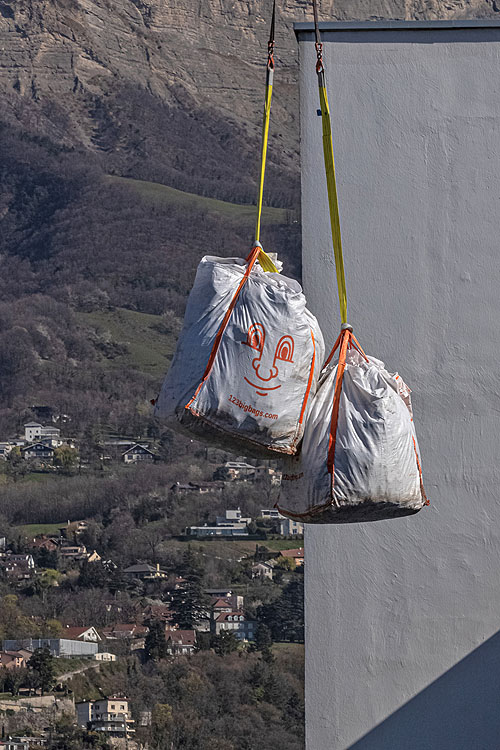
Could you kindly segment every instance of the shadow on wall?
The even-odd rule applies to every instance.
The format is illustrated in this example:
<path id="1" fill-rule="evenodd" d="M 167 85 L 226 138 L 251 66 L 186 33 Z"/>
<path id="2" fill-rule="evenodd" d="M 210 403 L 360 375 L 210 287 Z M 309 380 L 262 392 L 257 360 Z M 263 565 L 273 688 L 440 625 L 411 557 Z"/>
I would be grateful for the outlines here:
<path id="1" fill-rule="evenodd" d="M 500 635 L 499 631 L 362 738 L 350 746 L 349 750 L 500 750 Z"/>

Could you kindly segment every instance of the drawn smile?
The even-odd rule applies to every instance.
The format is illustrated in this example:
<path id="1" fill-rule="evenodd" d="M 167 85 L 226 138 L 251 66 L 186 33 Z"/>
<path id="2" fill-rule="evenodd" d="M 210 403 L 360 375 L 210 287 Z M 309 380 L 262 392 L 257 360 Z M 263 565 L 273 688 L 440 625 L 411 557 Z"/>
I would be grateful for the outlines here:
<path id="1" fill-rule="evenodd" d="M 250 381 L 244 375 L 244 380 L 248 383 L 253 387 L 259 391 L 270 391 L 275 390 L 281 387 L 281 384 L 273 387 L 264 387 L 260 385 L 256 385 Z"/>

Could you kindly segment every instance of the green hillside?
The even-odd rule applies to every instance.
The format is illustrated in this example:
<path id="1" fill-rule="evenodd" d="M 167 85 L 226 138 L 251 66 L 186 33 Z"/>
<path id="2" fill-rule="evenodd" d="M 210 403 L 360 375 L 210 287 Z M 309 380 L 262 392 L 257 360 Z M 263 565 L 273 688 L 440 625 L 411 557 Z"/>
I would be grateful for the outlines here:
<path id="1" fill-rule="evenodd" d="M 255 223 L 256 213 L 255 205 L 232 203 L 183 191 L 158 183 L 141 180 L 110 175 L 106 175 L 105 180 L 109 183 L 124 186 L 134 191 L 143 199 L 165 205 L 170 204 L 179 207 L 194 207 L 202 211 L 217 214 L 242 225 Z M 263 207 L 262 224 L 285 224 L 291 212 L 283 208 Z"/>
<path id="2" fill-rule="evenodd" d="M 162 316 L 143 313 L 120 308 L 110 311 L 95 311 L 87 313 L 77 313 L 78 320 L 81 325 L 92 330 L 100 339 L 112 345 L 118 345 L 117 349 L 112 356 L 102 356 L 102 363 L 110 367 L 116 367 L 126 369 L 134 369 L 149 375 L 160 377 L 166 372 L 175 347 L 175 337 L 173 332 L 169 332 Z"/>

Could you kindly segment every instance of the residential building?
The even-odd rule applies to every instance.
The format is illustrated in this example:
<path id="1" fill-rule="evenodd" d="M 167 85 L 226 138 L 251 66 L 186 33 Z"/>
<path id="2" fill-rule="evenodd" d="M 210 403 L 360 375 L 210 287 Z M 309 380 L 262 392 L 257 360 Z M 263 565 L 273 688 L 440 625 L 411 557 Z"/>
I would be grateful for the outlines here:
<path id="1" fill-rule="evenodd" d="M 143 622 L 158 620 L 167 624 L 172 624 L 175 618 L 175 616 L 170 607 L 170 604 L 161 602 L 157 604 L 151 603 L 144 608 L 142 612 L 142 618 Z"/>
<path id="2" fill-rule="evenodd" d="M 108 652 L 97 652 L 93 657 L 95 661 L 104 662 L 112 662 L 116 661 L 117 658 L 115 654 Z"/>
<path id="3" fill-rule="evenodd" d="M 234 633 L 238 640 L 253 641 L 255 630 L 257 624 L 253 621 L 248 620 L 242 611 L 234 611 L 232 612 L 221 612 L 212 622 L 212 631 L 217 635 L 222 631 L 229 631 Z"/>
<path id="4" fill-rule="evenodd" d="M 123 574 L 128 578 L 133 579 L 148 580 L 163 579 L 168 577 L 167 572 L 161 569 L 158 563 L 154 566 L 146 563 L 138 563 L 123 570 Z"/>
<path id="5" fill-rule="evenodd" d="M 195 630 L 168 630 L 166 632 L 167 652 L 172 655 L 190 655 L 196 651 L 196 634 Z"/>
<path id="6" fill-rule="evenodd" d="M 255 467 L 243 461 L 228 461 L 216 471 L 217 475 L 222 475 L 226 480 L 231 481 L 245 479 L 254 474 Z"/>
<path id="7" fill-rule="evenodd" d="M 59 547 L 59 552 L 62 558 L 66 559 L 79 561 L 87 559 L 89 555 L 85 546 L 83 545 L 74 545 L 64 544 Z"/>
<path id="8" fill-rule="evenodd" d="M 104 638 L 108 640 L 133 639 L 145 637 L 149 631 L 149 627 L 133 623 L 120 623 L 101 629 L 101 633 Z"/>
<path id="9" fill-rule="evenodd" d="M 280 535 L 287 536 L 304 535 L 304 528 L 303 524 L 297 521 L 293 520 L 289 518 L 285 518 L 280 521 Z"/>
<path id="10" fill-rule="evenodd" d="M 203 526 L 192 526 L 187 528 L 186 532 L 189 536 L 202 537 L 244 537 L 248 536 L 248 530 L 246 526 L 239 525 L 231 526 L 211 526 L 205 525 Z"/>
<path id="11" fill-rule="evenodd" d="M 224 599 L 232 595 L 233 592 L 230 586 L 220 586 L 216 588 L 205 588 L 204 593 L 209 596 L 219 599 Z"/>
<path id="12" fill-rule="evenodd" d="M 42 424 L 35 422 L 30 422 L 24 425 L 24 429 L 25 433 L 24 438 L 28 443 L 32 443 L 39 439 L 41 435 Z"/>
<path id="13" fill-rule="evenodd" d="M 28 554 L 17 555 L 9 551 L 0 553 L 0 569 L 2 569 L 9 578 L 18 580 L 29 579 L 35 572 L 35 564 L 32 556 Z"/>
<path id="14" fill-rule="evenodd" d="M 298 548 L 296 549 L 282 550 L 279 554 L 283 557 L 294 560 L 296 566 L 302 566 L 304 561 L 304 548 Z"/>
<path id="15" fill-rule="evenodd" d="M 122 454 L 122 461 L 126 464 L 141 462 L 153 462 L 155 458 L 154 452 L 148 449 L 146 445 L 135 444 L 123 453 Z"/>
<path id="16" fill-rule="evenodd" d="M 270 560 L 272 561 L 259 562 L 252 566 L 251 570 L 252 574 L 252 578 L 266 578 L 272 581 L 274 572 L 275 562 L 274 560 Z"/>
<path id="17" fill-rule="evenodd" d="M 21 448 L 21 455 L 27 460 L 32 460 L 42 465 L 48 465 L 52 464 L 54 456 L 54 450 L 52 447 L 40 442 Z"/>
<path id="18" fill-rule="evenodd" d="M 24 425 L 24 438 L 27 443 L 34 443 L 36 440 L 47 444 L 53 447 L 57 447 L 62 444 L 60 436 L 60 429 L 52 426 L 43 426 L 42 424 L 35 422 L 31 422 Z"/>
<path id="19" fill-rule="evenodd" d="M 19 554 L 14 553 L 9 550 L 5 551 L 7 552 L 0 553 L 0 565 L 3 560 L 5 560 L 9 562 L 26 568 L 30 570 L 34 570 L 35 564 L 33 556 L 30 554 L 23 553 Z"/>
<path id="20" fill-rule="evenodd" d="M 63 443 L 60 433 L 60 429 L 51 426 L 47 427 L 42 427 L 39 441 L 54 448 L 61 446 Z M 71 443 L 71 447 L 75 447 L 73 443 Z"/>
<path id="21" fill-rule="evenodd" d="M 136 732 L 133 728 L 134 721 L 131 717 L 128 700 L 125 696 L 113 695 L 106 698 L 94 701 L 80 702 L 75 705 L 78 725 L 93 731 L 102 732 L 114 737 L 130 737 Z"/>
<path id="22" fill-rule="evenodd" d="M 25 747 L 29 750 L 33 750 L 39 747 L 48 747 L 48 738 L 43 737 L 21 736 L 11 736 L 9 740 L 12 750 L 17 750 L 20 748 Z M 0 743 L 0 749 L 2 746 Z"/>
<path id="23" fill-rule="evenodd" d="M 279 520 L 285 518 L 275 507 L 271 509 L 261 509 L 260 514 L 261 518 L 268 520 Z"/>
<path id="24" fill-rule="evenodd" d="M 66 626 L 63 631 L 62 635 L 66 638 L 73 640 L 79 640 L 97 643 L 103 640 L 94 626 L 86 627 L 78 627 Z"/>
<path id="25" fill-rule="evenodd" d="M 57 550 L 59 546 L 58 540 L 54 538 L 50 538 L 44 535 L 42 535 L 33 539 L 30 545 L 30 547 L 37 549 L 45 549 L 48 551 L 53 552 Z"/>
<path id="26" fill-rule="evenodd" d="M 25 667 L 27 659 L 25 658 L 24 654 L 17 651 L 0 651 L 0 667 L 2 668 L 9 669 Z"/>
<path id="27" fill-rule="evenodd" d="M 224 481 L 211 481 L 209 482 L 194 482 L 184 483 L 177 482 L 170 487 L 171 491 L 178 493 L 185 493 L 190 492 L 200 494 L 206 494 L 216 492 L 222 492 L 224 488 Z"/>
<path id="28" fill-rule="evenodd" d="M 242 517 L 241 511 L 240 507 L 236 509 L 226 509 L 224 516 L 216 516 L 216 525 L 221 526 L 234 527 L 235 525 L 245 527 L 253 520 L 249 517 Z"/>
<path id="29" fill-rule="evenodd" d="M 18 742 L 12 739 L 7 739 L 1 740 L 0 738 L 0 750 L 30 750 L 30 745 L 26 742 Z"/>
<path id="30" fill-rule="evenodd" d="M 12 443 L 8 442 L 0 442 L 0 459 L 6 460 L 12 449 L 14 447 Z"/>
<path id="31" fill-rule="evenodd" d="M 218 598 L 213 601 L 211 608 L 212 613 L 220 614 L 222 612 L 230 612 L 234 609 L 228 599 L 222 598 Z"/>
<path id="32" fill-rule="evenodd" d="M 98 643 L 60 638 L 28 638 L 24 639 L 8 639 L 3 641 L 3 651 L 17 651 L 25 649 L 31 652 L 38 648 L 48 648 L 52 656 L 57 658 L 61 657 L 68 658 L 93 658 L 93 656 L 98 650 Z"/>
<path id="33" fill-rule="evenodd" d="M 196 536 L 200 537 L 207 536 L 240 536 L 248 536 L 248 530 L 247 525 L 253 520 L 248 517 L 242 517 L 240 508 L 234 509 L 226 510 L 224 516 L 220 516 L 216 517 L 216 525 L 192 526 L 186 529 L 186 533 L 192 536 Z"/>
<path id="34" fill-rule="evenodd" d="M 68 539 L 76 537 L 80 535 L 83 531 L 87 530 L 89 525 L 87 521 L 68 521 L 65 526 L 59 527 L 59 531 L 60 535 Z"/>
<path id="35" fill-rule="evenodd" d="M 244 601 L 244 597 L 240 595 L 232 594 L 225 597 L 214 597 L 212 601 L 211 608 L 212 613 L 219 612 L 239 610 L 243 610 Z"/>

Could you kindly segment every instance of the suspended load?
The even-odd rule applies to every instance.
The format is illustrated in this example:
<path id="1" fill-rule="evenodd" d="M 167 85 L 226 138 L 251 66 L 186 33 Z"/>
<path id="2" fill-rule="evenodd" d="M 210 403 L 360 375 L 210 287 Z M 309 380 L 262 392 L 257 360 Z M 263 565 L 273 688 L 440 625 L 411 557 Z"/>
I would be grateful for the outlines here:
<path id="1" fill-rule="evenodd" d="M 156 403 L 155 415 L 174 426 L 180 425 L 194 436 L 234 452 L 269 457 L 269 451 L 294 455 L 301 439 L 310 403 L 315 392 L 324 354 L 324 343 L 317 321 L 308 309 L 299 283 L 276 272 L 266 272 L 257 261 L 258 256 L 266 263 L 262 249 L 255 247 L 248 259 L 204 257 L 199 265 L 193 288 L 189 296 L 184 323 L 173 361 Z"/>
<path id="2" fill-rule="evenodd" d="M 342 523 L 372 521 L 414 514 L 428 502 L 423 488 L 418 447 L 415 433 L 409 389 L 398 374 L 389 373 L 381 361 L 365 355 L 349 328 L 344 328 L 323 371 L 307 422 L 300 456 L 284 461 L 279 509 L 285 515 L 311 523 Z M 335 364 L 331 362 L 337 349 L 340 356 Z"/>
<path id="3" fill-rule="evenodd" d="M 293 519 L 311 523 L 342 523 L 372 521 L 414 514 L 428 503 L 423 486 L 419 452 L 413 420 L 409 389 L 399 375 L 388 373 L 382 361 L 365 355 L 347 322 L 347 301 L 330 117 L 316 7 L 314 0 L 318 80 L 320 97 L 326 177 L 342 324 L 341 332 L 325 364 L 307 421 L 299 457 L 284 459 L 279 511 Z M 338 350 L 338 361 L 332 361 Z"/>
<path id="4" fill-rule="evenodd" d="M 296 454 L 324 358 L 324 343 L 317 321 L 307 309 L 304 295 L 299 283 L 280 274 L 277 266 L 263 250 L 259 241 L 274 66 L 274 7 L 268 53 L 257 217 L 254 246 L 247 259 L 206 256 L 200 261 L 193 288 L 189 296 L 184 323 L 173 361 L 155 405 L 155 415 L 174 428 L 179 427 L 193 436 L 233 452 L 269 458 L 274 454 Z"/>

